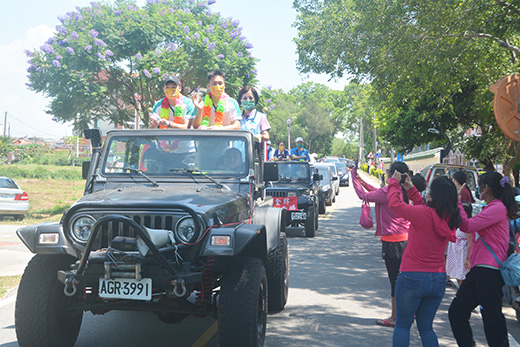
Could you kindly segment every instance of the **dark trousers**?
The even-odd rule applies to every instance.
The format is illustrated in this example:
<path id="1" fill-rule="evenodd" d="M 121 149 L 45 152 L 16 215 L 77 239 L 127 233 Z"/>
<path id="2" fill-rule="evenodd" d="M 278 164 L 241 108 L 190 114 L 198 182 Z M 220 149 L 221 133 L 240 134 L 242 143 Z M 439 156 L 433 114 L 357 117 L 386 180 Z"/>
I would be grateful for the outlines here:
<path id="1" fill-rule="evenodd" d="M 449 308 L 449 319 L 452 331 L 458 345 L 463 347 L 475 346 L 475 343 L 469 321 L 472 310 L 480 304 L 482 308 L 481 312 L 483 320 L 485 335 L 489 346 L 496 347 L 509 346 L 505 317 L 502 313 L 502 289 L 504 282 L 499 270 L 482 267 L 475 267 L 467 274 Z"/>
<path id="2" fill-rule="evenodd" d="M 395 298 L 395 289 L 400 268 L 402 255 L 408 241 L 392 242 L 382 241 L 382 257 L 384 260 L 388 275 L 389 280 L 391 285 L 391 296 Z"/>

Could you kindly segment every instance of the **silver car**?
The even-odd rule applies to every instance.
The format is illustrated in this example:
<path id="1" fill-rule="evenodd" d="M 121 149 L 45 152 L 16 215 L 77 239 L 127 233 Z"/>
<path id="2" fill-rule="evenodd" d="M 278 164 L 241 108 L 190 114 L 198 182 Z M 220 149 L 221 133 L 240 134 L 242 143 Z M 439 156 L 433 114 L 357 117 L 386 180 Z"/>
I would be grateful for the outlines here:
<path id="1" fill-rule="evenodd" d="M 11 178 L 5 177 L 0 177 L 0 217 L 4 218 L 8 216 L 13 216 L 16 220 L 20 220 L 24 219 L 29 209 L 29 198 L 28 193 L 19 188 L 19 186 Z"/>
<path id="2" fill-rule="evenodd" d="M 334 162 L 325 162 L 325 164 L 329 165 L 331 168 L 333 175 L 332 180 L 333 192 L 336 194 L 334 195 L 338 195 L 340 191 L 340 183 L 338 171 L 336 166 Z M 335 202 L 335 196 L 333 199 L 333 202 Z"/>

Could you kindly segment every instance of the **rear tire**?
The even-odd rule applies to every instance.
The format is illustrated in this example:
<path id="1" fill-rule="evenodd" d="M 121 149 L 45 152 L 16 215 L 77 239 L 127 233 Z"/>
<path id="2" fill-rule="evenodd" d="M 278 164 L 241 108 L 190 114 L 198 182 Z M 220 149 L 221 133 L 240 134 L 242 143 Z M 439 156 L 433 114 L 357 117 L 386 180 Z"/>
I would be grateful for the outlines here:
<path id="1" fill-rule="evenodd" d="M 289 254 L 287 237 L 285 233 L 280 233 L 279 243 L 275 250 L 274 250 L 268 254 L 266 265 L 267 278 L 269 291 L 268 296 L 268 302 L 269 312 L 277 312 L 283 310 L 287 302 L 289 285 Z"/>
<path id="2" fill-rule="evenodd" d="M 73 346 L 77 338 L 82 321 L 83 311 L 77 311 L 65 310 L 70 306 L 77 303 L 77 296 L 69 297 L 64 294 L 64 285 L 57 278 L 57 270 L 69 270 L 71 265 L 76 259 L 67 255 L 43 255 L 37 254 L 31 259 L 24 272 L 18 290 L 15 311 L 15 322 L 17 338 L 20 346 Z"/>
<path id="3" fill-rule="evenodd" d="M 326 212 L 326 203 L 324 198 L 319 200 L 319 214 L 325 214 Z"/>
<path id="4" fill-rule="evenodd" d="M 267 301 L 268 286 L 265 268 L 261 260 L 256 258 L 237 257 L 231 261 L 223 276 L 218 306 L 219 346 L 263 346 L 265 340 L 268 300 Z"/>

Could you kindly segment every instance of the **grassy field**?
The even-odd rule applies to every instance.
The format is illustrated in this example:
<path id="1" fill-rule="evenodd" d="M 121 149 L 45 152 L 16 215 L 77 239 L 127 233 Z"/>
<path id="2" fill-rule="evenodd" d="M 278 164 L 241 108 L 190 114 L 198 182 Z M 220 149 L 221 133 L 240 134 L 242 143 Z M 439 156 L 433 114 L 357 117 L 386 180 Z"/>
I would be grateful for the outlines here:
<path id="1" fill-rule="evenodd" d="M 4 297 L 10 289 L 11 289 L 17 286 L 21 278 L 22 277 L 18 275 L 16 276 L 0 276 L 0 298 Z"/>
<path id="2" fill-rule="evenodd" d="M 20 188 L 26 191 L 29 196 L 30 208 L 26 217 L 23 221 L 15 221 L 10 217 L 0 220 L 0 223 L 7 224 L 34 224 L 46 221 L 59 221 L 63 213 L 78 199 L 83 195 L 85 181 L 57 180 L 25 179 L 18 179 L 14 178 Z"/>

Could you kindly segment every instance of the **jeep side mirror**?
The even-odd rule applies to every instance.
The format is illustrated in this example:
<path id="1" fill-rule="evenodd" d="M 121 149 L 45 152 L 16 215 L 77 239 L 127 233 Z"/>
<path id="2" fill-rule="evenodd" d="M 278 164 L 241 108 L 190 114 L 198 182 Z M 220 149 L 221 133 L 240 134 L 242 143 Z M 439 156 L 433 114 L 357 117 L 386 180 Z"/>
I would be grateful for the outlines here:
<path id="1" fill-rule="evenodd" d="M 91 161 L 86 161 L 82 162 L 82 177 L 83 179 L 87 179 Z"/>
<path id="2" fill-rule="evenodd" d="M 85 129 L 83 133 L 85 138 L 90 140 L 93 147 L 101 147 L 102 143 L 102 137 L 101 130 L 98 128 L 93 128 L 91 129 Z"/>
<path id="3" fill-rule="evenodd" d="M 265 162 L 264 165 L 264 182 L 271 181 L 278 181 L 278 163 L 274 162 Z"/>
<path id="4" fill-rule="evenodd" d="M 323 179 L 322 175 L 321 175 L 317 173 L 313 174 L 313 181 L 319 181 Z"/>
<path id="5" fill-rule="evenodd" d="M 334 180 L 338 180 L 338 177 L 337 176 L 333 176 L 332 178 L 333 182 Z"/>

